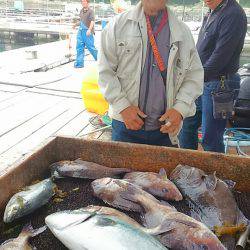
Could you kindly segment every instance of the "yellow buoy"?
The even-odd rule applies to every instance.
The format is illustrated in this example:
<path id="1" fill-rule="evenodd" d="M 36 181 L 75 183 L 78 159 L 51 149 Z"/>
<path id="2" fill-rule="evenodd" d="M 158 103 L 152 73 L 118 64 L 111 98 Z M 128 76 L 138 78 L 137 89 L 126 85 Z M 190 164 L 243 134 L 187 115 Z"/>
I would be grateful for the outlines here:
<path id="1" fill-rule="evenodd" d="M 85 68 L 83 77 L 81 94 L 85 106 L 88 111 L 91 112 L 102 115 L 106 113 L 108 109 L 108 104 L 101 93 L 98 84 L 98 67 L 96 63 L 93 64 Z"/>

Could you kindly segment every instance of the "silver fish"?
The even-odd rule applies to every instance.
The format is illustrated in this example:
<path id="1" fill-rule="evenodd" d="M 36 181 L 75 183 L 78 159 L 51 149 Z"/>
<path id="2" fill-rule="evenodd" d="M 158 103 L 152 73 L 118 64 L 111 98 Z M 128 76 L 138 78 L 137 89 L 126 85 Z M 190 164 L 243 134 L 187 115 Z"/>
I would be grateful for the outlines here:
<path id="1" fill-rule="evenodd" d="M 120 194 L 123 198 L 139 204 L 145 209 L 144 219 L 146 227 L 155 227 L 161 224 L 165 228 L 165 232 L 158 236 L 158 237 L 162 244 L 173 250 L 204 250 L 202 249 L 211 250 L 226 250 L 226 249 L 219 240 L 214 233 L 207 228 L 204 224 L 182 213 L 178 212 L 175 208 L 171 206 L 163 205 L 161 203 L 153 201 L 152 199 L 148 199 L 144 196 L 133 192 L 135 191 L 129 188 L 126 192 Z"/>
<path id="2" fill-rule="evenodd" d="M 121 197 L 120 193 L 126 192 L 126 191 L 129 187 L 135 191 L 133 192 L 140 194 L 144 196 L 148 199 L 152 199 L 156 202 L 158 202 L 159 201 L 150 194 L 144 191 L 139 187 L 125 180 L 114 179 L 110 178 L 101 178 L 103 179 L 98 179 L 92 182 L 91 185 L 93 190 L 93 194 L 97 197 L 101 199 L 106 203 L 115 207 L 123 209 L 129 211 L 142 212 L 142 207 L 138 204 L 135 202 L 127 200 Z"/>
<path id="3" fill-rule="evenodd" d="M 14 220 L 24 216 L 31 213 L 40 207 L 47 203 L 54 194 L 54 190 L 55 186 L 51 179 L 46 179 L 36 184 L 26 187 L 25 190 L 18 193 L 13 196 L 9 201 L 5 209 L 3 221 L 6 223 L 12 222 Z"/>
<path id="4" fill-rule="evenodd" d="M 30 245 L 28 241 L 29 238 L 34 237 L 43 232 L 46 230 L 46 226 L 42 227 L 38 229 L 32 229 L 34 228 L 30 225 L 32 224 L 29 224 L 25 226 L 22 231 L 17 238 L 11 239 L 6 241 L 0 245 L 0 250 L 31 250 L 33 249 Z"/>
<path id="5" fill-rule="evenodd" d="M 53 214 L 46 217 L 45 221 L 52 233 L 68 248 L 72 250 L 102 250 L 106 249 L 111 250 L 162 250 L 166 249 L 161 243 L 152 236 L 147 234 L 140 230 L 114 217 L 83 211 L 80 209 L 73 211 L 64 211 Z"/>
<path id="6" fill-rule="evenodd" d="M 80 160 L 82 159 L 78 159 L 74 161 L 63 161 L 57 162 L 53 164 L 50 166 L 51 170 L 52 177 L 56 178 L 69 177 L 79 178 L 90 179 L 97 179 L 107 177 L 113 177 L 118 175 L 128 173 L 132 171 L 126 168 L 111 168 L 91 162 Z"/>
<path id="7" fill-rule="evenodd" d="M 165 200 L 173 200 L 178 201 L 182 200 L 182 196 L 180 192 L 173 182 L 171 182 L 167 177 L 166 171 L 162 168 L 159 173 L 159 174 L 151 172 L 135 172 L 129 173 L 124 176 L 124 179 L 129 181 L 134 184 L 139 186 L 140 187 L 144 190 L 155 196 L 159 197 Z"/>

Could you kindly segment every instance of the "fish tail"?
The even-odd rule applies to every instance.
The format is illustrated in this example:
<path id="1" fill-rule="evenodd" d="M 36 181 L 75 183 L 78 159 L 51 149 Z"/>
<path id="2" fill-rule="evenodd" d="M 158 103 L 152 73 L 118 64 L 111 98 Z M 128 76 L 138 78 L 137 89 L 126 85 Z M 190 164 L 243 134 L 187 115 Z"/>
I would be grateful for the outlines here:
<path id="1" fill-rule="evenodd" d="M 113 170 L 115 171 L 114 172 L 117 174 L 124 174 L 129 173 L 133 170 L 125 168 L 117 168 Z"/>
<path id="2" fill-rule="evenodd" d="M 21 233 L 22 234 L 29 235 L 31 237 L 37 236 L 38 235 L 45 231 L 48 228 L 45 226 L 41 227 L 37 229 L 34 229 L 31 224 L 32 223 L 29 223 L 25 225 Z"/>
<path id="3" fill-rule="evenodd" d="M 65 178 L 65 177 L 60 175 L 60 173 L 56 170 L 58 169 L 54 168 L 52 169 L 51 170 L 51 178 L 53 181 L 57 179 Z"/>

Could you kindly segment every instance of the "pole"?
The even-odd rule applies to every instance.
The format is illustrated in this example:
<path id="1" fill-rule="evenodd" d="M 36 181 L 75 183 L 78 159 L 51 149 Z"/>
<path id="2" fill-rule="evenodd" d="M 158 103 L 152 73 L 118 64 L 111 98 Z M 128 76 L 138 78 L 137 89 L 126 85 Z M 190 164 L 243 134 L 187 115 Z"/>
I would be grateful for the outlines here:
<path id="1" fill-rule="evenodd" d="M 7 19 L 7 12 L 8 4 L 8 0 L 6 0 L 5 3 L 5 13 Z"/>
<path id="2" fill-rule="evenodd" d="M 183 8 L 182 21 L 184 21 L 185 9 L 185 0 L 183 0 Z"/>
<path id="3" fill-rule="evenodd" d="M 47 21 L 49 24 L 49 20 L 48 9 L 48 0 L 46 0 L 46 4 L 47 12 Z"/>

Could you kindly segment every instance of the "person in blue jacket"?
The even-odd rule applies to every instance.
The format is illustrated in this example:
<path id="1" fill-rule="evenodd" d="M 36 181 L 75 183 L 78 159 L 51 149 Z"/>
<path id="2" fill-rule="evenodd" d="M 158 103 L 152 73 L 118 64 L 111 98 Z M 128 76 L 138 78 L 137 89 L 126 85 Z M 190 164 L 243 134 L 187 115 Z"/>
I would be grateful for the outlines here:
<path id="1" fill-rule="evenodd" d="M 76 57 L 76 61 L 74 65 L 75 68 L 80 68 L 84 67 L 85 46 L 87 48 L 96 61 L 97 61 L 97 50 L 94 44 L 94 23 L 95 19 L 93 10 L 89 8 L 89 5 L 87 0 L 82 0 L 82 4 L 83 8 L 80 12 L 80 22 L 76 23 L 74 26 L 74 28 L 80 24 L 77 36 L 77 42 L 76 49 L 77 53 Z"/>
<path id="2" fill-rule="evenodd" d="M 239 63 L 240 55 L 242 50 L 247 29 L 247 20 L 245 12 L 236 0 L 204 0 L 210 10 L 204 18 L 196 46 L 204 68 L 204 84 L 203 95 L 196 100 L 197 111 L 194 117 L 185 118 L 182 130 L 179 136 L 179 143 L 182 148 L 193 149 L 198 149 L 198 129 L 201 125 L 202 131 L 202 144 L 204 151 L 225 152 L 223 136 L 227 121 L 227 119 L 217 118 L 215 120 L 213 113 L 213 105 L 212 93 L 217 90 L 223 78 L 230 90 L 240 89 L 240 78 L 237 72 L 239 68 Z"/>

